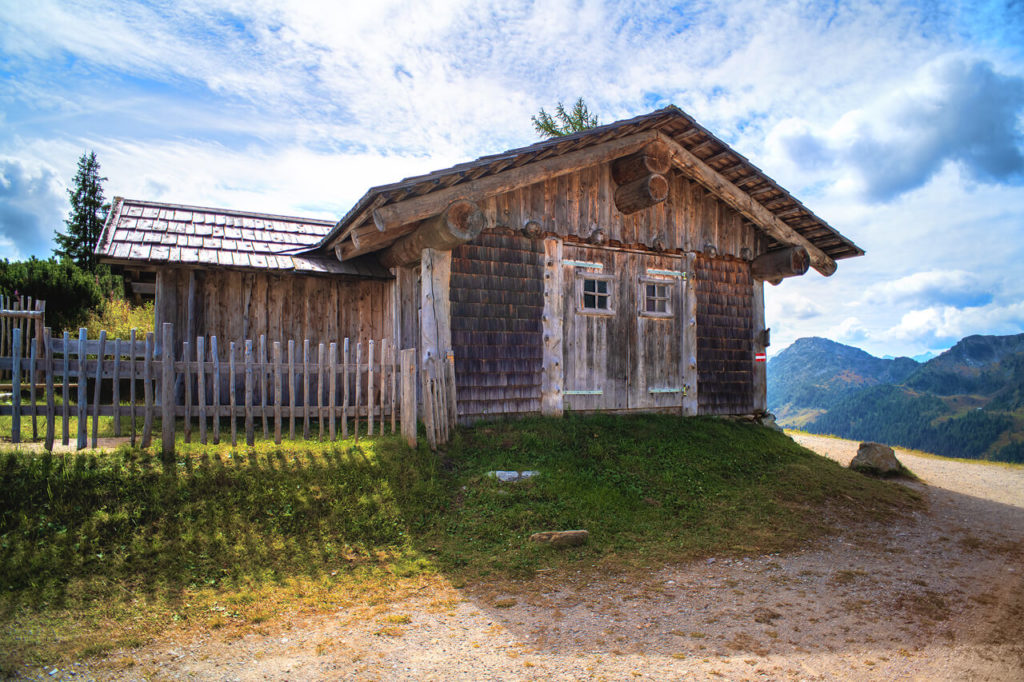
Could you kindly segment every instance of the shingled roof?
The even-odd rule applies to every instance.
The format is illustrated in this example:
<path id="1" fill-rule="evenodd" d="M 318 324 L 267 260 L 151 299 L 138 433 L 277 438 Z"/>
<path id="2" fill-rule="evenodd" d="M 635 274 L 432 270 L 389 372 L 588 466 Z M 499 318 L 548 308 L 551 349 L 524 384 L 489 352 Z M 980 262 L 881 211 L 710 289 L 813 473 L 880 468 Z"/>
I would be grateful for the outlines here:
<path id="1" fill-rule="evenodd" d="M 489 156 L 441 170 L 370 189 L 324 238 L 319 246 L 328 247 L 348 236 L 354 229 L 372 222 L 373 211 L 385 206 L 470 182 L 550 158 L 646 131 L 659 131 L 683 147 L 834 260 L 863 255 L 862 250 L 815 214 L 752 163 L 674 105 L 651 113 Z M 773 238 L 769 238 L 769 250 L 785 246 Z"/>
<path id="2" fill-rule="evenodd" d="M 215 265 L 238 268 L 379 278 L 391 278 L 390 274 L 372 258 L 340 262 L 333 256 L 303 253 L 319 243 L 335 224 L 331 221 L 126 199 L 116 196 L 97 246 L 97 253 L 105 262 L 137 264 L 141 261 L 154 264 Z"/>

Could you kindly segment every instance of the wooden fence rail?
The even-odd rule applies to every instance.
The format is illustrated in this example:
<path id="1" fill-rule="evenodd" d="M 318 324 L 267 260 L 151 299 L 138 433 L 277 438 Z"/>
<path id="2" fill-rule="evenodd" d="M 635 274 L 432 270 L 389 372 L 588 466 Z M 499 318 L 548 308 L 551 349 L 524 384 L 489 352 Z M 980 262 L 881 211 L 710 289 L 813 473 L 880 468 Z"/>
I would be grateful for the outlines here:
<path id="1" fill-rule="evenodd" d="M 11 442 L 20 442 L 22 419 L 32 419 L 32 439 L 38 439 L 37 419 L 45 424 L 44 448 L 53 449 L 59 423 L 61 444 L 69 445 L 73 430 L 77 448 L 97 447 L 100 417 L 113 417 L 113 436 L 129 435 L 132 445 L 151 446 L 156 417 L 160 417 L 162 451 L 173 452 L 177 419 L 182 419 L 184 442 L 219 443 L 223 434 L 235 446 L 243 429 L 246 444 L 253 445 L 258 431 L 280 444 L 286 428 L 288 437 L 331 439 L 354 437 L 396 431 L 400 416 L 405 439 L 414 447 L 416 440 L 415 351 L 402 350 L 400 363 L 395 347 L 386 340 L 311 344 L 309 340 L 267 343 L 266 338 L 219 344 L 216 336 L 184 341 L 174 360 L 167 360 L 162 349 L 172 348 L 173 327 L 164 323 L 159 344 L 153 332 L 140 339 L 133 329 L 129 339 L 108 339 L 104 330 L 98 339 L 87 339 L 85 328 L 73 339 L 67 332 L 54 339 L 46 328 L 40 354 L 32 347 L 26 359 L 22 351 L 24 337 L 20 328 L 12 329 L 10 357 L 0 357 L 0 369 L 12 373 L 11 405 L 0 405 L 0 416 L 11 416 Z M 454 422 L 454 366 L 448 362 L 425 367 L 422 375 L 425 419 L 430 447 L 446 442 Z M 23 401 L 22 377 L 38 374 L 45 378 L 43 404 L 38 403 L 35 383 L 31 381 L 27 403 Z"/>

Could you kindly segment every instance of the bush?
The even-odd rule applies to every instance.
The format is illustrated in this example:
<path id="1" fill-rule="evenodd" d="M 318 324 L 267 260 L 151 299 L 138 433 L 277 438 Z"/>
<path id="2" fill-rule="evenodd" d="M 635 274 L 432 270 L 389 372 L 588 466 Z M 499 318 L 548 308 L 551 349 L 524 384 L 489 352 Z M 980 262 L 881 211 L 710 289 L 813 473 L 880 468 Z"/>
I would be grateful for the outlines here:
<path id="1" fill-rule="evenodd" d="M 69 260 L 58 260 L 53 258 L 42 260 L 33 257 L 26 261 L 16 261 L 0 260 L 0 294 L 29 296 L 46 301 L 45 321 L 55 334 L 65 330 L 74 331 L 84 324 L 90 310 L 97 308 L 109 297 L 123 299 L 124 287 L 122 278 L 111 273 L 109 266 L 99 265 L 95 273 L 82 269 Z"/>
<path id="2" fill-rule="evenodd" d="M 84 325 L 88 330 L 88 338 L 98 338 L 101 330 L 107 331 L 108 338 L 129 339 L 131 330 L 136 328 L 138 337 L 142 338 L 148 332 L 154 331 L 155 312 L 154 305 L 152 301 L 136 307 L 131 305 L 127 300 L 111 297 L 106 300 L 97 308 L 90 311 Z"/>

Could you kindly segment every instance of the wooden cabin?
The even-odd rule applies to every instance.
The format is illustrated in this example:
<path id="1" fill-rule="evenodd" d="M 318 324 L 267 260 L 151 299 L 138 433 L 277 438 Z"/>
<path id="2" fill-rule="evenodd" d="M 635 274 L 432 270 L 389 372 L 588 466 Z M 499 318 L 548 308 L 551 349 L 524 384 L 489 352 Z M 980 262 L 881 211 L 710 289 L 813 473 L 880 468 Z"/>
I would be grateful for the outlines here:
<path id="1" fill-rule="evenodd" d="M 675 106 L 669 108 L 369 190 L 338 223 L 116 198 L 97 250 L 104 261 L 155 274 L 156 322 L 171 321 L 185 338 L 211 334 L 235 341 L 265 333 L 270 340 L 336 341 L 342 337 L 392 339 L 398 348 L 417 348 L 420 359 L 454 358 L 458 415 L 461 421 L 538 413 L 557 416 L 566 411 L 670 411 L 682 414 L 755 415 L 766 411 L 764 350 L 769 341 L 764 319 L 763 284 L 815 270 L 829 277 L 840 259 L 864 253 L 749 162 Z"/>

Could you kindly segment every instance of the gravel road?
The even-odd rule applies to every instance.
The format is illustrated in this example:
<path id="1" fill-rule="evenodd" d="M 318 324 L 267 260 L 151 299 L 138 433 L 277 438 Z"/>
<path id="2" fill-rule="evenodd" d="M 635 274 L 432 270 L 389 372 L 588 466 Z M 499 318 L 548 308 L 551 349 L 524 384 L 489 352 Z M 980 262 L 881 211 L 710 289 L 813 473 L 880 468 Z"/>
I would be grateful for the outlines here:
<path id="1" fill-rule="evenodd" d="M 557 581 L 540 576 L 529 582 L 457 591 L 439 579 L 414 595 L 383 605 L 284 620 L 262 634 L 179 633 L 169 640 L 65 668 L 35 671 L 42 679 L 349 680 L 649 679 L 936 680 L 1024 680 L 1024 468 L 938 459 L 897 450 L 898 458 L 923 480 L 912 484 L 927 500 L 927 508 L 885 529 L 868 520 L 807 550 L 787 555 L 711 559 L 667 568 L 645 576 L 585 578 Z M 857 443 L 797 433 L 798 443 L 845 464 L 854 456 Z"/>

